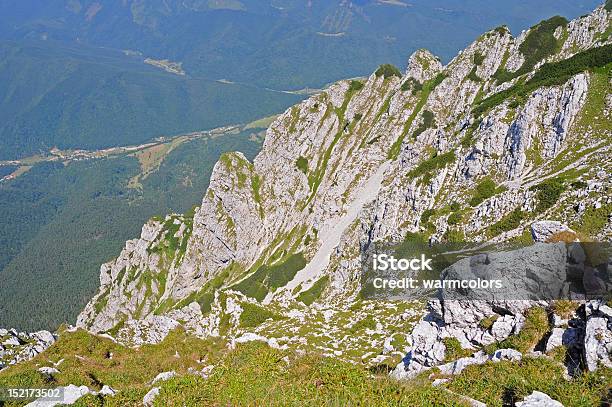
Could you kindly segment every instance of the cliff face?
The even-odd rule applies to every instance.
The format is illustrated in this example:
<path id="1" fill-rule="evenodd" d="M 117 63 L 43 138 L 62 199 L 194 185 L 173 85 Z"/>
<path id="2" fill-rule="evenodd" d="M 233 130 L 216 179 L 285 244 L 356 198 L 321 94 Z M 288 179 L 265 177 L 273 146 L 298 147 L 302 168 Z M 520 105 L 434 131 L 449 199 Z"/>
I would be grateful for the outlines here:
<path id="1" fill-rule="evenodd" d="M 405 73 L 384 66 L 364 80 L 341 81 L 285 112 L 268 129 L 262 151 L 251 164 L 241 153 L 225 154 L 215 166 L 207 193 L 194 213 L 150 220 L 143 228 L 141 238 L 129 241 L 117 259 L 101 266 L 100 289 L 78 318 L 77 325 L 95 332 L 110 331 L 129 343 L 154 342 L 179 323 L 199 335 L 243 335 L 239 317 L 246 307 L 262 305 L 285 317 L 283 324 L 304 323 L 304 318 L 323 318 L 327 327 L 334 327 L 330 314 L 350 307 L 359 288 L 360 254 L 371 242 L 390 239 L 401 240 L 411 231 L 433 241 L 500 241 L 530 238 L 530 225 L 537 221 L 554 220 L 573 228 L 581 238 L 610 241 L 612 234 L 609 218 L 612 205 L 611 180 L 612 99 L 610 95 L 610 13 L 602 6 L 591 14 L 571 22 L 552 18 L 515 38 L 503 27 L 485 33 L 446 66 L 424 49 L 410 56 Z M 374 347 L 386 345 L 385 329 L 401 322 L 387 315 L 389 323 L 374 327 L 380 334 Z M 552 203 L 539 193 L 549 181 L 561 185 Z M 267 337 L 289 328 L 268 323 Z M 357 320 L 373 310 L 367 308 L 355 313 Z"/>

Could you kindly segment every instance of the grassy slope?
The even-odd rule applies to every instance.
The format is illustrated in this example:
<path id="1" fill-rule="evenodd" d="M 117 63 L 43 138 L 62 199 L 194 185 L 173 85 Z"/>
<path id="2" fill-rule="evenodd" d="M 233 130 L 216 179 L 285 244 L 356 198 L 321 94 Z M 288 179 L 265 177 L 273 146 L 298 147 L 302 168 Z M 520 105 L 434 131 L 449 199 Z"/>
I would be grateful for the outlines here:
<path id="1" fill-rule="evenodd" d="M 107 339 L 94 337 L 82 331 L 65 333 L 56 344 L 33 360 L 0 372 L 0 386 L 55 386 L 71 384 L 82 385 L 98 390 L 104 383 L 119 391 L 118 397 L 87 396 L 77 404 L 82 406 L 113 405 L 138 405 L 150 387 L 149 382 L 160 372 L 174 370 L 179 376 L 161 384 L 161 391 L 157 401 L 158 405 L 292 405 L 374 405 L 455 406 L 464 405 L 457 399 L 430 385 L 428 381 L 420 379 L 406 383 L 395 382 L 383 376 L 373 375 L 362 367 L 311 354 L 297 357 L 290 351 L 275 350 L 262 343 L 246 343 L 229 352 L 222 342 L 199 339 L 185 335 L 182 331 L 173 331 L 160 345 L 146 345 L 138 349 L 124 348 Z M 37 366 L 49 366 L 63 358 L 63 362 L 57 367 L 61 371 L 50 381 L 37 371 Z M 189 367 L 200 369 L 211 364 L 216 366 L 208 380 L 186 373 Z"/>
<path id="2" fill-rule="evenodd" d="M 150 382 L 158 373 L 174 370 L 178 376 L 160 384 L 160 394 L 155 402 L 159 405 L 276 405 L 280 406 L 361 405 L 453 406 L 466 405 L 457 394 L 471 397 L 496 407 L 520 400 L 535 390 L 541 391 L 569 406 L 598 406 L 606 397 L 612 378 L 612 369 L 602 369 L 595 373 L 587 373 L 570 380 L 564 380 L 562 367 L 552 359 L 527 358 L 520 362 L 501 362 L 469 367 L 444 386 L 456 394 L 447 393 L 443 388 L 434 388 L 426 375 L 404 382 L 393 381 L 384 374 L 366 370 L 361 366 L 311 354 L 297 356 L 291 351 L 275 350 L 260 342 L 241 344 L 234 350 L 228 350 L 222 341 L 198 339 L 187 335 L 182 330 L 174 330 L 160 345 L 146 345 L 136 349 L 125 348 L 107 339 L 96 337 L 79 330 L 73 333 L 63 333 L 58 342 L 31 361 L 0 371 L 0 386 L 36 387 L 40 386 L 85 385 L 94 390 L 105 384 L 119 391 L 116 397 L 86 396 L 75 405 L 82 406 L 136 406 L 151 387 Z M 39 366 L 50 366 L 61 359 L 65 359 L 57 368 L 61 371 L 50 379 L 37 372 Z M 211 364 L 215 367 L 207 379 L 187 373 L 189 368 L 199 370 Z"/>

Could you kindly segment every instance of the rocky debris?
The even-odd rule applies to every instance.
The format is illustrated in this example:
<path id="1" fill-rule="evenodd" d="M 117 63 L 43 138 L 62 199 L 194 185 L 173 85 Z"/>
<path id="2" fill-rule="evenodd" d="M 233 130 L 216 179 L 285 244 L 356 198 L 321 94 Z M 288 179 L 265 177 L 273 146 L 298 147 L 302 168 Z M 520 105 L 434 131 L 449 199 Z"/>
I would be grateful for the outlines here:
<path id="1" fill-rule="evenodd" d="M 409 336 L 410 346 L 406 356 L 393 372 L 394 377 L 403 379 L 413 377 L 419 373 L 430 368 L 443 366 L 449 373 L 459 371 L 471 364 L 479 364 L 489 360 L 495 361 L 505 359 L 520 358 L 520 354 L 515 354 L 510 350 L 501 350 L 492 355 L 487 355 L 480 352 L 469 358 L 464 358 L 442 365 L 446 356 L 446 347 L 443 342 L 447 338 L 454 338 L 466 349 L 487 345 L 497 340 L 502 340 L 513 334 L 518 333 L 524 319 L 521 312 L 529 307 L 529 303 L 523 301 L 516 304 L 496 303 L 495 308 L 499 310 L 506 306 L 506 311 L 514 309 L 515 314 L 508 318 L 502 318 L 499 325 L 507 325 L 507 328 L 496 330 L 497 339 L 484 328 L 477 325 L 482 319 L 496 315 L 493 309 L 493 304 L 489 304 L 484 301 L 450 301 L 442 303 L 435 301 L 430 301 L 429 306 L 430 311 L 415 327 Z"/>
<path id="2" fill-rule="evenodd" d="M 111 387 L 107 385 L 104 385 L 100 391 L 97 393 L 104 396 L 112 396 L 116 395 L 117 391 Z"/>
<path id="3" fill-rule="evenodd" d="M 502 341 L 512 335 L 519 334 L 525 321 L 524 312 L 535 305 L 548 307 L 548 302 L 542 300 L 543 296 L 530 297 L 533 282 L 540 292 L 543 287 L 544 293 L 559 294 L 564 285 L 566 271 L 564 266 L 568 253 L 564 244 L 537 244 L 508 252 L 474 256 L 463 259 L 450 266 L 442 273 L 443 279 L 505 278 L 514 298 L 522 298 L 526 300 L 508 301 L 503 297 L 492 297 L 488 300 L 471 300 L 471 290 L 462 290 L 449 295 L 441 289 L 442 301 L 429 301 L 429 312 L 415 327 L 410 335 L 410 347 L 406 356 L 393 373 L 398 378 L 412 377 L 424 370 L 437 366 L 446 374 L 456 374 L 468 365 L 493 360 L 481 352 L 475 354 L 471 357 L 444 364 L 446 356 L 445 338 L 456 339 L 464 349 L 471 349 Z M 554 314 L 552 320 L 554 327 L 543 345 L 546 353 L 560 346 L 567 348 L 572 360 L 579 360 L 582 353 L 589 370 L 594 370 L 600 365 L 611 367 L 612 339 L 612 308 L 600 301 L 590 301 L 585 306 L 586 321 L 577 313 L 564 320 Z M 513 360 L 521 356 L 517 351 L 506 350 L 502 353 L 490 357 Z M 584 253 L 578 252 L 570 246 L 570 258 L 576 261 L 584 261 Z M 479 274 L 479 267 L 486 264 L 485 276 Z M 571 373 L 579 366 L 568 366 Z M 518 258 L 523 266 L 515 267 Z M 548 299 L 560 298 L 553 296 Z"/>
<path id="4" fill-rule="evenodd" d="M 521 353 L 512 349 L 499 349 L 492 354 L 488 355 L 481 351 L 477 352 L 473 356 L 461 358 L 455 361 L 437 366 L 441 374 L 450 375 L 456 375 L 461 373 L 466 368 L 471 365 L 478 365 L 486 363 L 488 361 L 497 362 L 505 360 L 512 361 L 519 361 L 522 357 Z M 397 378 L 403 378 L 401 370 L 393 375 Z"/>
<path id="5" fill-rule="evenodd" d="M 160 389 L 159 387 L 154 387 L 146 393 L 146 394 L 143 398 L 143 405 L 146 407 L 153 407 L 155 398 L 159 395 Z"/>
<path id="6" fill-rule="evenodd" d="M 176 372 L 174 371 L 167 371 L 169 372 L 164 372 L 160 373 L 152 380 L 151 384 L 155 384 L 161 381 L 166 381 L 176 376 Z"/>
<path id="7" fill-rule="evenodd" d="M 0 329 L 0 370 L 9 365 L 29 360 L 45 350 L 56 341 L 57 336 L 48 331 L 41 331 L 30 333 L 22 332 L 18 332 L 14 329 Z"/>
<path id="8" fill-rule="evenodd" d="M 156 344 L 161 342 L 168 334 L 172 330 L 179 326 L 179 322 L 167 316 L 149 315 L 145 319 L 139 320 L 132 319 L 126 322 L 122 328 L 118 331 L 117 340 L 121 343 L 133 346 L 139 346 L 143 344 Z"/>
<path id="9" fill-rule="evenodd" d="M 255 341 L 268 342 L 268 338 L 265 337 L 251 332 L 247 332 L 242 335 L 234 340 L 235 343 L 245 343 Z"/>
<path id="10" fill-rule="evenodd" d="M 561 403 L 553 399 L 549 396 L 544 393 L 538 391 L 534 391 L 522 401 L 516 403 L 516 407 L 564 407 Z"/>
<path id="11" fill-rule="evenodd" d="M 584 356 L 587 366 L 590 371 L 594 371 L 601 365 L 612 368 L 612 308 L 600 301 L 590 301 L 585 305 L 586 320 L 586 324 L 584 344 Z"/>
<path id="12" fill-rule="evenodd" d="M 561 346 L 565 346 L 567 348 L 573 347 L 581 342 L 581 336 L 583 336 L 583 331 L 578 328 L 568 328 L 566 329 L 557 327 L 553 329 L 546 343 L 545 351 L 549 352 L 554 349 Z"/>
<path id="13" fill-rule="evenodd" d="M 37 370 L 40 372 L 45 375 L 49 377 L 51 377 L 55 374 L 59 373 L 60 371 L 57 369 L 53 367 L 41 367 Z"/>
<path id="14" fill-rule="evenodd" d="M 192 368 L 188 368 L 188 373 L 199 376 L 205 379 L 207 379 L 210 375 L 214 367 L 213 365 L 209 365 L 199 370 Z"/>
<path id="15" fill-rule="evenodd" d="M 405 75 L 409 78 L 412 78 L 421 83 L 422 83 L 435 77 L 443 68 L 440 60 L 427 50 L 422 49 L 414 52 L 409 58 Z"/>
<path id="16" fill-rule="evenodd" d="M 562 232 L 569 232 L 575 235 L 575 232 L 567 226 L 562 223 L 558 221 L 553 221 L 546 220 L 542 221 L 538 221 L 531 224 L 531 232 L 534 242 L 547 242 L 549 238 Z"/>

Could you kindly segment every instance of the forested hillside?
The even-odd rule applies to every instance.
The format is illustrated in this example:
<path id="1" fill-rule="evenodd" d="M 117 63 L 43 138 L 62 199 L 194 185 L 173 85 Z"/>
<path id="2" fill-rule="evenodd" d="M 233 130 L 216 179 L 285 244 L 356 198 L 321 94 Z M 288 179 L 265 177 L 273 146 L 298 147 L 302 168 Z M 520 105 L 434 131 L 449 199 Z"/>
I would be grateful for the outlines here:
<path id="1" fill-rule="evenodd" d="M 253 158 L 261 146 L 252 136 L 258 130 L 251 130 L 238 135 L 226 135 L 211 139 L 199 139 L 182 144 L 168 154 L 158 168 L 144 179 L 140 179 L 141 188 L 129 187 L 130 181 L 142 171 L 136 158 L 128 155 L 71 163 L 66 166 L 61 163 L 43 163 L 36 165 L 28 172 L 9 182 L 0 182 L 0 325 L 27 329 L 52 328 L 63 322 L 72 320 L 97 288 L 100 264 L 111 259 L 127 240 L 137 235 L 142 223 L 152 216 L 187 211 L 200 202 L 202 193 L 206 190 L 213 165 L 221 153 L 238 149 Z"/>
<path id="2" fill-rule="evenodd" d="M 168 73 L 144 63 L 140 56 L 127 56 L 120 52 L 76 45 L 71 46 L 48 41 L 18 42 L 2 41 L 0 45 L 0 140 L 0 160 L 19 158 L 57 147 L 62 148 L 95 149 L 141 143 L 163 135 L 172 135 L 248 121 L 277 112 L 299 100 L 300 96 L 270 91 L 250 86 L 223 83 Z"/>

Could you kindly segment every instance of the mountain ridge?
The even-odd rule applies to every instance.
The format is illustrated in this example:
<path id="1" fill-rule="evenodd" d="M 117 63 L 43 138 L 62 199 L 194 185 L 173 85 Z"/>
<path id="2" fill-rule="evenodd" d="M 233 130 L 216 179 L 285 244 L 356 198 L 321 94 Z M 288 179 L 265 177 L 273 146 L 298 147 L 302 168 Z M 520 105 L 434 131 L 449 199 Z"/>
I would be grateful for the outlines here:
<path id="1" fill-rule="evenodd" d="M 262 149 L 252 162 L 239 152 L 224 153 L 216 164 L 201 205 L 189 213 L 152 218 L 143 226 L 140 238 L 129 240 L 116 259 L 100 266 L 100 289 L 80 314 L 75 327 L 61 331 L 57 344 L 48 348 L 56 358 L 65 355 L 87 378 L 99 371 L 108 380 L 96 382 L 58 372 L 62 384 L 124 385 L 97 366 L 114 366 L 113 354 L 163 355 L 164 364 L 134 380 L 138 390 L 120 389 L 119 396 L 146 405 L 167 401 L 297 404 L 303 387 L 314 405 L 337 382 L 347 387 L 347 376 L 363 389 L 362 373 L 385 389 L 357 396 L 365 405 L 402 400 L 411 406 L 435 401 L 452 405 L 538 401 L 556 405 L 553 397 L 569 405 L 601 403 L 609 397 L 609 379 L 612 366 L 612 302 L 604 300 L 537 301 L 520 297 L 532 284 L 551 290 L 564 283 L 547 275 L 556 264 L 572 263 L 568 271 L 610 293 L 609 260 L 579 270 L 595 257 L 586 243 L 612 241 L 611 127 L 612 105 L 611 12 L 607 4 L 576 20 L 549 19 L 514 38 L 504 26 L 485 33 L 445 65 L 426 49 L 412 53 L 404 73 L 392 65 L 383 65 L 364 80 L 343 80 L 283 112 L 268 128 Z M 409 301 L 368 297 L 364 292 L 362 259 L 374 245 L 390 242 L 421 248 L 441 243 L 514 243 L 519 249 L 464 258 L 445 269 L 445 273 L 461 277 L 461 264 L 496 264 L 492 271 L 511 281 L 516 300 L 456 300 L 447 297 Z M 311 372 L 319 363 L 302 361 L 315 353 L 334 366 Z M 423 395 L 403 400 L 402 383 Z M 43 352 L 22 369 L 47 362 Z M 219 341 L 228 353 L 220 358 L 214 356 Z M 518 253 L 524 267 L 515 267 L 511 256 Z M 92 359 L 69 355 L 74 348 Z M 0 377 L 14 378 L 10 367 Z M 286 374 L 303 378 L 299 385 Z M 343 394 L 339 400 L 356 400 Z M 273 383 L 265 381 L 273 371 Z"/>
<path id="2" fill-rule="evenodd" d="M 313 242 L 341 217 L 370 177 L 388 160 L 393 161 L 375 201 L 362 211 L 360 219 L 346 228 L 329 266 L 341 268 L 330 275 L 353 274 L 337 263 L 351 252 L 349 240 L 363 244 L 359 229 L 370 225 L 369 242 L 387 236 L 401 239 L 406 232 L 422 233 L 433 226 L 430 241 L 448 240 L 450 233 L 462 233 L 471 240 L 495 239 L 505 240 L 525 234 L 520 226 L 539 203 L 535 186 L 556 175 L 541 163 L 554 164 L 568 135 L 579 122 L 578 114 L 588 101 L 589 75 L 574 72 L 559 84 L 527 91 L 527 97 L 512 92 L 498 105 L 472 116 L 472 112 L 496 95 L 528 84 L 545 61 L 537 61 L 534 70 L 498 84 L 495 76 L 504 70 L 517 72 L 527 58 L 522 53 L 522 44 L 536 36 L 534 42 L 553 37 L 554 46 L 544 58 L 550 65 L 582 52 L 598 52 L 597 43 L 605 46 L 610 14 L 601 6 L 590 15 L 571 22 L 556 20 L 542 32 L 536 27 L 515 39 L 503 28 L 486 33 L 443 68 L 434 56 L 422 50 L 411 56 L 406 75 L 382 69 L 371 75 L 366 82 L 342 81 L 285 112 L 269 127 L 262 151 L 251 164 L 239 154 L 227 154 L 216 164 L 208 191 L 190 226 L 178 217 L 166 218 L 166 223 L 148 222 L 141 238 L 128 245 L 117 263 L 105 265 L 101 275 L 102 286 L 112 290 L 122 264 L 129 268 L 131 255 L 155 276 L 166 273 L 155 263 L 171 261 L 170 270 L 158 300 L 129 306 L 128 310 L 112 308 L 99 314 L 93 311 L 93 304 L 101 298 L 102 290 L 79 318 L 79 325 L 98 330 L 109 329 L 120 320 L 121 311 L 129 318 L 137 311 L 145 315 L 193 296 L 226 269 L 237 281 L 255 272 L 260 265 L 286 259 L 291 255 L 314 256 L 318 249 L 302 243 L 308 235 Z M 473 188 L 486 181 L 499 185 L 476 205 L 464 207 L 461 232 L 449 225 L 450 215 L 422 217 L 435 206 L 438 196 L 451 182 Z M 179 254 L 169 257 L 150 255 L 168 231 L 168 221 L 178 230 L 173 237 L 182 241 Z M 605 143 L 594 144 L 586 141 L 582 161 L 605 153 Z M 467 198 L 456 191 L 443 198 L 448 202 L 454 200 L 465 206 Z M 345 297 L 350 289 L 328 294 L 330 298 Z M 303 292 L 317 281 L 313 278 L 302 287 Z M 282 286 L 268 288 L 265 297 L 271 294 Z M 544 128 L 535 128 L 530 124 L 540 120 Z M 332 287 L 350 282 L 337 280 Z M 126 301 L 117 291 L 117 302 Z M 610 133 L 599 134 L 604 142 Z M 537 152 L 530 145 L 541 143 Z M 192 235 L 182 233 L 192 227 Z M 491 177 L 492 170 L 502 176 Z M 606 210 L 608 203 L 598 204 Z M 598 231 L 604 237 L 610 232 Z"/>

